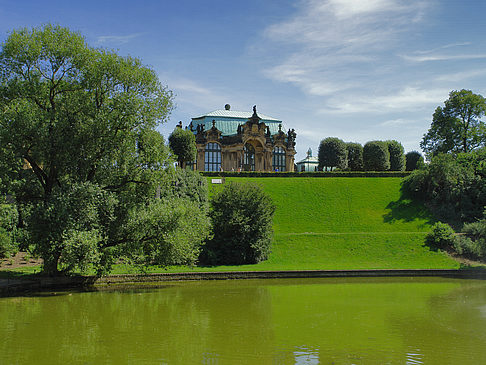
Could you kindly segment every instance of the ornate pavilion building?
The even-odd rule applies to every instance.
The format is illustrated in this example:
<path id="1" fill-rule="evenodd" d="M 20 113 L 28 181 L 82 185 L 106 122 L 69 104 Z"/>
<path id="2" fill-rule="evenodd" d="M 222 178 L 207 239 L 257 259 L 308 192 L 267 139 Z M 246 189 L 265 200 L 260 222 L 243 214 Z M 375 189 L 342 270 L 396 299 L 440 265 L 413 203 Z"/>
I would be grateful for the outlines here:
<path id="1" fill-rule="evenodd" d="M 201 171 L 294 171 L 295 140 L 296 134 L 294 129 L 283 132 L 282 127 L 282 121 L 262 114 L 258 116 L 255 105 L 253 109 L 253 113 L 230 110 L 230 105 L 226 103 L 225 110 L 217 110 L 193 119 L 188 128 L 196 135 L 197 157 L 194 168 Z"/>

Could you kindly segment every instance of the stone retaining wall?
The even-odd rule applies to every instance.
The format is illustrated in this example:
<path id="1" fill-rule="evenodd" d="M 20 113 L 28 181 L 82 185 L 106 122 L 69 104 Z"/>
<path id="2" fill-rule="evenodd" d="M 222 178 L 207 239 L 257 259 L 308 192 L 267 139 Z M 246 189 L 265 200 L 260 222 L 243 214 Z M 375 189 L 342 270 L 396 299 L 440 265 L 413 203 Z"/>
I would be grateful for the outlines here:
<path id="1" fill-rule="evenodd" d="M 91 276 L 65 277 L 31 277 L 27 279 L 0 279 L 0 295 L 7 295 L 16 293 L 58 289 L 83 288 L 114 288 L 132 285 L 141 287 L 154 284 L 175 281 L 218 280 L 247 279 L 305 278 L 327 278 L 350 277 L 441 277 L 475 279 L 486 279 L 486 270 L 450 270 L 431 269 L 427 270 L 313 270 L 291 271 L 246 271 L 224 272 L 199 272 L 139 274 L 114 275 L 98 278 Z"/>

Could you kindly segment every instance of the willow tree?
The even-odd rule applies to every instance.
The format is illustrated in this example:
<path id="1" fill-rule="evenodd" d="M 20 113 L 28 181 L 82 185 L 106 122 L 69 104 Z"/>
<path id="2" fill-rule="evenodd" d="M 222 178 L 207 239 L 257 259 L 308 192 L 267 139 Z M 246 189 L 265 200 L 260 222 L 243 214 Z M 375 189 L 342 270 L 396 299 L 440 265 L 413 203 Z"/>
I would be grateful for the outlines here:
<path id="1" fill-rule="evenodd" d="M 192 214 L 190 209 L 197 211 L 197 205 L 170 203 L 155 198 L 157 187 L 168 163 L 169 154 L 162 137 L 154 128 L 166 120 L 172 108 L 172 93 L 160 83 L 155 72 L 142 64 L 139 59 L 121 56 L 113 52 L 90 47 L 81 35 L 60 26 L 47 25 L 39 28 L 12 31 L 0 48 L 0 143 L 6 150 L 5 156 L 15 156 L 22 166 L 17 172 L 17 180 L 12 184 L 17 201 L 24 207 L 25 223 L 36 251 L 44 260 L 44 270 L 50 274 L 58 273 L 60 263 L 67 269 L 93 264 L 99 268 L 107 265 L 114 256 L 124 252 L 149 263 L 167 263 L 170 256 L 174 262 L 187 263 L 197 256 L 193 247 L 176 249 L 176 235 L 174 217 L 189 221 L 196 231 L 204 218 Z M 167 210 L 177 212 L 170 216 L 156 217 Z M 198 242 L 202 232 L 197 232 L 194 242 Z"/>

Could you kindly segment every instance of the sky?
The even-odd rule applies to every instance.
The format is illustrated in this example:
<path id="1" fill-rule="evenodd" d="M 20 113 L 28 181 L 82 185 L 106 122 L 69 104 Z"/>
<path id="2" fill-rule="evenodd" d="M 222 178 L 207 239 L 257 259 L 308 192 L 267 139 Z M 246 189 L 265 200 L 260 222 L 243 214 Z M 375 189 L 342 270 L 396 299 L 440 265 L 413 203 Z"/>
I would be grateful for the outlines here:
<path id="1" fill-rule="evenodd" d="M 297 134 L 296 161 L 304 158 L 309 147 L 317 154 L 319 142 L 326 137 L 337 137 L 349 142 L 395 139 L 402 143 L 406 151 L 420 150 L 420 141 L 430 126 L 435 108 L 444 104 L 450 91 L 464 89 L 486 96 L 486 0 L 234 0 L 120 1 L 90 0 L 78 1 L 0 0 L 0 43 L 15 29 L 37 27 L 47 23 L 59 24 L 81 33 L 91 46 L 116 50 L 119 54 L 137 57 L 156 71 L 161 82 L 174 92 L 175 107 L 168 122 L 158 128 L 167 137 L 180 120 L 186 126 L 191 119 L 230 104 L 232 110 L 251 112 L 253 105 L 262 113 L 282 120 L 286 128 L 294 128 Z"/>

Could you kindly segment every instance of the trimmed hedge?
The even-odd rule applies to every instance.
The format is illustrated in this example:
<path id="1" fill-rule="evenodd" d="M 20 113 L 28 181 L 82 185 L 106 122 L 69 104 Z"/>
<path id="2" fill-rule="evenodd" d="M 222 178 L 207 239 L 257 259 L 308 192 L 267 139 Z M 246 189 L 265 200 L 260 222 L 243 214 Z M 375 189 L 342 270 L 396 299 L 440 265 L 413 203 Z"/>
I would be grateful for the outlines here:
<path id="1" fill-rule="evenodd" d="M 255 172 L 257 171 L 249 172 L 210 172 L 202 171 L 200 172 L 203 176 L 210 177 L 405 177 L 411 174 L 410 172 L 392 171 L 331 171 L 325 172 L 321 171 L 319 172 Z"/>

